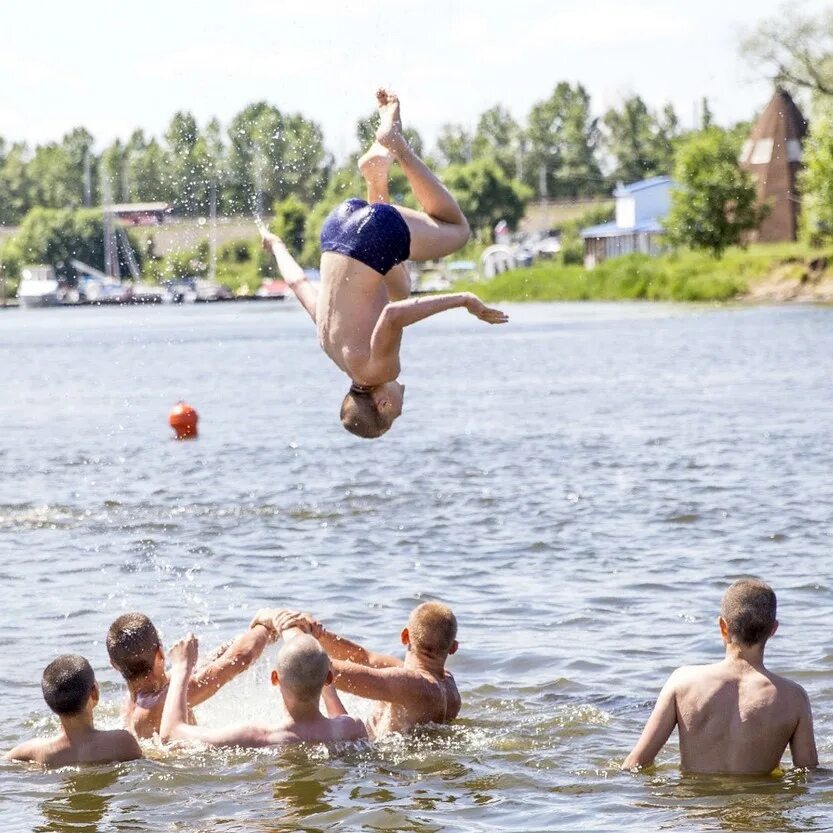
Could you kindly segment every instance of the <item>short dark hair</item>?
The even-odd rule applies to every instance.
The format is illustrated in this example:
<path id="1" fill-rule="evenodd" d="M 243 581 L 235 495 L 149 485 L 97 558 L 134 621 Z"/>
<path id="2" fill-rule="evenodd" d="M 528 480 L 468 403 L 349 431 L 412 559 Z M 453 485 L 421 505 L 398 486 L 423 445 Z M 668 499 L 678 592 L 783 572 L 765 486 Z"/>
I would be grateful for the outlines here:
<path id="1" fill-rule="evenodd" d="M 377 438 L 386 432 L 390 427 L 390 422 L 380 413 L 370 392 L 356 390 L 352 387 L 343 400 L 340 413 L 341 422 L 345 429 L 357 436 L 370 439 Z"/>
<path id="2" fill-rule="evenodd" d="M 44 698 L 50 709 L 60 716 L 73 716 L 82 712 L 87 703 L 95 685 L 95 677 L 94 672 L 88 661 L 82 656 L 69 654 L 60 656 L 51 662 L 43 672 L 41 687 Z"/>
<path id="3" fill-rule="evenodd" d="M 116 619 L 109 628 L 106 643 L 109 657 L 114 667 L 129 681 L 146 675 L 152 671 L 157 653 L 161 646 L 159 635 L 154 625 L 147 616 L 141 613 L 134 612 L 125 614 Z"/>
<path id="4" fill-rule="evenodd" d="M 776 595 L 771 586 L 757 579 L 749 578 L 735 581 L 724 594 L 721 606 L 721 615 L 725 621 L 730 635 L 745 646 L 752 646 L 765 642 L 769 637 L 776 622 L 777 610 L 777 602 Z"/>

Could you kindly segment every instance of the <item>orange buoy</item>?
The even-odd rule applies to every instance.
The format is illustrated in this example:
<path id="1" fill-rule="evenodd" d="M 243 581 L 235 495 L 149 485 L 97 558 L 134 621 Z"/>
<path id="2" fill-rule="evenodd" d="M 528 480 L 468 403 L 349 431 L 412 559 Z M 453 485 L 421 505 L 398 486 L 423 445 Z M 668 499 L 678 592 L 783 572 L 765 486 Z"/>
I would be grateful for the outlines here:
<path id="1" fill-rule="evenodd" d="M 170 412 L 168 420 L 176 435 L 176 439 L 180 440 L 193 439 L 197 437 L 197 429 L 198 415 L 195 409 L 181 400 Z"/>

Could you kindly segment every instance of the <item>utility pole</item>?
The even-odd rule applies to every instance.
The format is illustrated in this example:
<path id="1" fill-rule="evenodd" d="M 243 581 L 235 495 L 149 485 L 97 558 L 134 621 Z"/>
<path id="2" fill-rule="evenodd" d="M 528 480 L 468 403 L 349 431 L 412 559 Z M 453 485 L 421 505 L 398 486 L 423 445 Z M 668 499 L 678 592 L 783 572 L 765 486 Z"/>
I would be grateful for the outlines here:
<path id="1" fill-rule="evenodd" d="M 5 309 L 6 303 L 6 279 L 5 266 L 0 262 L 0 307 Z"/>
<path id="2" fill-rule="evenodd" d="M 216 178 L 212 178 L 210 189 L 210 228 L 209 232 L 210 260 L 210 264 L 209 279 L 213 282 L 216 278 L 217 247 L 217 183 Z"/>
<path id="3" fill-rule="evenodd" d="M 84 204 L 88 209 L 92 204 L 92 182 L 91 159 L 89 148 L 85 153 L 84 160 L 84 171 L 83 175 L 84 195 Z"/>

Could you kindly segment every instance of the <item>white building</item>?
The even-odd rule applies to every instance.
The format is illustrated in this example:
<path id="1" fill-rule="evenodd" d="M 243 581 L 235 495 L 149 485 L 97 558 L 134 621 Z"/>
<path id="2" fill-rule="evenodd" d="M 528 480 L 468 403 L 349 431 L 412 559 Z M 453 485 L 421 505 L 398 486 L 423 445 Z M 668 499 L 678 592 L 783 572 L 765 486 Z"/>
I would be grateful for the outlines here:
<path id="1" fill-rule="evenodd" d="M 669 212 L 673 182 L 669 176 L 660 176 L 627 185 L 620 184 L 614 192 L 615 204 L 615 221 L 583 229 L 581 235 L 585 244 L 585 268 L 591 268 L 609 258 L 637 252 L 655 256 L 661 251 L 664 232 L 662 222 Z"/>

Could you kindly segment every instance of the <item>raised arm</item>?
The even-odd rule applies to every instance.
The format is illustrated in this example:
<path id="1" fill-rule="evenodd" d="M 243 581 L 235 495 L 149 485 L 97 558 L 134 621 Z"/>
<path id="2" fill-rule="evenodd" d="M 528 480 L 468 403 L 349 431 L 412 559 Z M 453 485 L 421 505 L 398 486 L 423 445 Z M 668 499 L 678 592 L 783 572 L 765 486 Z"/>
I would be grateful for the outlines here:
<path id="1" fill-rule="evenodd" d="M 631 769 L 647 766 L 651 764 L 670 736 L 677 723 L 676 700 L 676 685 L 675 672 L 666 683 L 661 692 L 639 740 L 622 765 L 622 769 Z"/>
<path id="2" fill-rule="evenodd" d="M 261 221 L 257 221 L 258 230 L 261 235 L 263 248 L 271 252 L 275 258 L 278 270 L 282 278 L 292 290 L 313 321 L 316 322 L 316 312 L 318 291 L 316 286 L 309 281 L 301 267 L 278 236 L 268 231 Z"/>
<path id="3" fill-rule="evenodd" d="M 160 730 L 160 738 L 164 744 L 177 739 L 199 741 L 217 746 L 263 746 L 271 743 L 268 730 L 253 726 L 243 726 L 214 729 L 188 725 L 188 684 L 198 656 L 198 641 L 190 632 L 185 638 L 171 646 L 169 653 L 171 668 L 169 679 L 169 688 L 162 714 Z"/>
<path id="4" fill-rule="evenodd" d="M 397 658 L 392 656 L 369 651 L 357 643 L 331 632 L 309 615 L 304 615 L 305 629 L 318 640 L 327 652 L 331 659 L 346 661 L 375 668 L 401 667 L 404 663 Z"/>
<path id="5" fill-rule="evenodd" d="M 261 655 L 266 646 L 276 638 L 274 632 L 267 624 L 256 621 L 247 631 L 239 636 L 217 657 L 193 674 L 188 685 L 188 700 L 191 706 L 197 705 L 208 699 L 232 679 L 250 667 Z"/>
<path id="6" fill-rule="evenodd" d="M 790 750 L 794 768 L 814 768 L 818 766 L 818 756 L 815 742 L 812 713 L 809 699 L 805 691 L 801 688 L 801 694 L 803 698 L 802 712 L 795 730 L 790 740 Z"/>
<path id="7" fill-rule="evenodd" d="M 404 705 L 409 705 L 421 698 L 422 693 L 419 689 L 419 685 L 405 669 L 389 667 L 375 668 L 348 661 L 333 660 L 334 684 L 338 689 L 361 697 Z"/>

